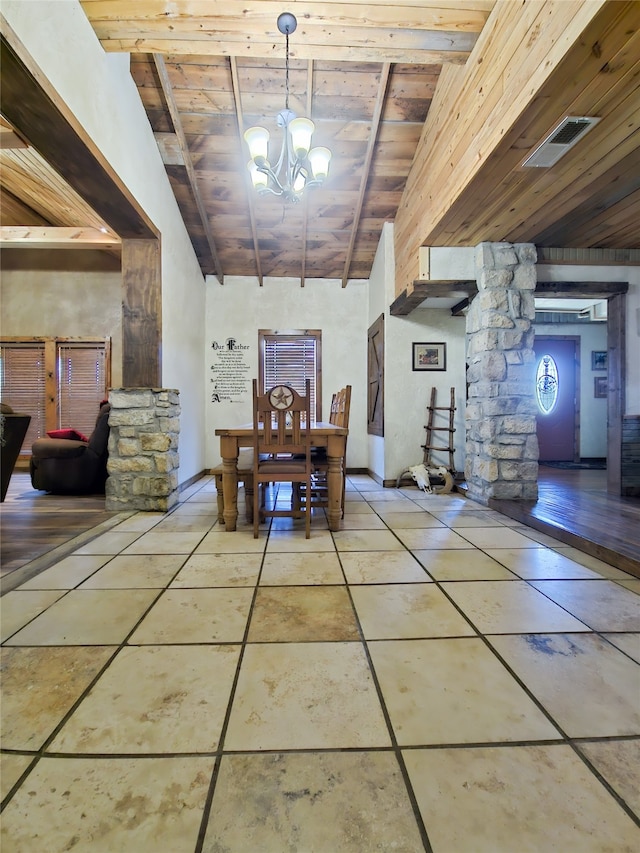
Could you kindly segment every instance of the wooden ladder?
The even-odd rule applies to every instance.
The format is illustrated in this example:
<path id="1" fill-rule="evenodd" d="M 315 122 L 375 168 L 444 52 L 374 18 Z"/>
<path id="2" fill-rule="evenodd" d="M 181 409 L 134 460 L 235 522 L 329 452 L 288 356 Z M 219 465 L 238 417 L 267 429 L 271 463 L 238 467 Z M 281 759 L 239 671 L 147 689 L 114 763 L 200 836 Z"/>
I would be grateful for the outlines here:
<path id="1" fill-rule="evenodd" d="M 432 386 L 430 402 L 427 407 L 428 421 L 425 426 L 426 434 L 426 444 L 421 446 L 424 452 L 423 463 L 427 468 L 440 466 L 432 459 L 432 451 L 445 453 L 449 453 L 449 464 L 448 469 L 451 474 L 455 474 L 453 436 L 455 430 L 454 425 L 455 403 L 455 387 L 450 388 L 450 406 L 436 406 L 436 388 Z M 448 426 L 436 426 L 434 422 L 436 417 L 436 412 L 448 412 Z M 437 436 L 439 432 L 447 433 L 447 437 Z M 442 444 L 442 438 L 448 438 L 448 444 Z M 434 443 L 434 439 L 440 439 L 440 443 Z"/>

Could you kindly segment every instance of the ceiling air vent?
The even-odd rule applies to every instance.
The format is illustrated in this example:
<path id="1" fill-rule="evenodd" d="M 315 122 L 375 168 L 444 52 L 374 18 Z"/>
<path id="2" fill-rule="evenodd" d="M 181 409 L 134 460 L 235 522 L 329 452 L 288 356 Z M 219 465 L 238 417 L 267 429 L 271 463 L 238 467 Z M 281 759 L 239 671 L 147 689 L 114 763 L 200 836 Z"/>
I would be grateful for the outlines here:
<path id="1" fill-rule="evenodd" d="M 578 116 L 569 116 L 564 118 L 522 163 L 522 167 L 530 167 L 547 168 L 553 165 L 589 131 L 595 124 L 599 122 L 601 118 Z"/>

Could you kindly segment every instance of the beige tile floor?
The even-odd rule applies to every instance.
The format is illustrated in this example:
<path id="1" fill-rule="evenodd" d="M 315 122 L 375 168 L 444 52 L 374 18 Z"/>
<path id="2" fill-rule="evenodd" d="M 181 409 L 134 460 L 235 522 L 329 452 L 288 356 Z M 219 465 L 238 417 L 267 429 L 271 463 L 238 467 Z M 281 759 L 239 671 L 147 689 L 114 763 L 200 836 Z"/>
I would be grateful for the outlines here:
<path id="1" fill-rule="evenodd" d="M 343 529 L 331 535 L 320 512 L 306 541 L 300 523 L 278 518 L 255 539 L 245 522 L 230 534 L 217 524 L 215 486 L 208 477 L 192 486 L 171 514 L 135 514 L 2 597 L 2 853 L 367 853 L 377 851 L 452 853 L 638 853 L 640 845 L 640 581 L 454 494 L 428 497 L 415 489 L 383 490 L 370 477 L 352 476 L 349 480 Z"/>

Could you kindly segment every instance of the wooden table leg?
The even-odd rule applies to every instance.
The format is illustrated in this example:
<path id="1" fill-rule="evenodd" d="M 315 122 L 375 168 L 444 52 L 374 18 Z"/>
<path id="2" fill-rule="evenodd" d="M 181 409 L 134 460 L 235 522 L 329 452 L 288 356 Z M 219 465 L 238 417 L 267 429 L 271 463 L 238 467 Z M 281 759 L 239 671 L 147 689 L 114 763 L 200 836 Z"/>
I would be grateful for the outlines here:
<path id="1" fill-rule="evenodd" d="M 247 524 L 253 524 L 253 498 L 254 488 L 253 484 L 254 482 L 253 475 L 244 474 L 244 480 L 245 496 L 246 514 Z"/>
<path id="2" fill-rule="evenodd" d="M 222 436 L 221 441 L 221 452 L 223 467 L 223 472 L 222 476 L 223 482 L 224 508 L 223 512 L 226 532 L 231 532 L 236 530 L 238 511 L 237 507 L 238 477 L 237 465 L 238 457 L 238 443 L 233 437 Z"/>
<path id="3" fill-rule="evenodd" d="M 327 513 L 329 530 L 333 531 L 340 530 L 342 513 L 341 505 L 343 472 L 342 457 L 338 456 L 328 456 L 327 485 L 327 489 L 328 493 L 327 497 L 328 503 Z"/>

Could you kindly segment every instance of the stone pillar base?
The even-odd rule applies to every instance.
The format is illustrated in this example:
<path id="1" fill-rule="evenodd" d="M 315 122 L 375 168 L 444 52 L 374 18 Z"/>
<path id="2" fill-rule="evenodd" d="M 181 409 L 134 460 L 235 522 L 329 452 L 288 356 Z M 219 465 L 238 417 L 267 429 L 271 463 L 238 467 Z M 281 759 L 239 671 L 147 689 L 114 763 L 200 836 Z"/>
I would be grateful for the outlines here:
<path id="1" fill-rule="evenodd" d="M 108 470 L 106 489 L 106 511 L 138 510 L 166 512 L 178 502 L 178 471 L 179 463 L 178 446 L 180 426 L 179 392 L 175 390 L 146 389 L 113 389 L 108 396 L 111 404 Z"/>

